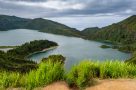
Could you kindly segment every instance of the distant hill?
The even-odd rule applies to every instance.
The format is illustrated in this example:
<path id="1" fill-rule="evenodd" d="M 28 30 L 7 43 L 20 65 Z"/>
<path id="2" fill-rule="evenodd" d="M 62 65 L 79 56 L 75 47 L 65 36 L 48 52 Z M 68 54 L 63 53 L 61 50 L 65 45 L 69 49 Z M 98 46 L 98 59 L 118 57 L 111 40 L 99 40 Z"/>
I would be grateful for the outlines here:
<path id="1" fill-rule="evenodd" d="M 92 28 L 87 28 L 80 32 L 86 37 L 89 38 L 90 37 L 91 38 L 96 32 L 100 30 L 100 28 L 96 27 L 90 27 Z"/>
<path id="2" fill-rule="evenodd" d="M 88 39 L 99 40 L 106 40 L 119 43 L 129 44 L 136 43 L 136 15 L 134 15 L 118 23 L 113 24 L 102 28 L 88 28 L 82 31 L 82 32 L 86 32 L 88 33 L 84 33 L 87 37 Z"/>
<path id="3" fill-rule="evenodd" d="M 40 18 L 33 19 L 29 19 L 21 18 L 14 16 L 0 15 L 0 31 L 10 30 L 15 29 L 31 29 L 38 30 L 42 32 L 45 32 L 50 33 L 63 35 L 70 36 L 77 36 L 77 37 L 81 36 L 81 35 L 80 31 L 77 30 L 73 28 L 71 28 L 67 26 L 53 21 Z"/>
<path id="4" fill-rule="evenodd" d="M 19 18 L 19 17 L 14 16 L 0 15 L 0 31 L 3 31 L 11 29 L 15 29 L 24 28 L 24 27 L 29 20 L 30 22 L 30 19 Z"/>

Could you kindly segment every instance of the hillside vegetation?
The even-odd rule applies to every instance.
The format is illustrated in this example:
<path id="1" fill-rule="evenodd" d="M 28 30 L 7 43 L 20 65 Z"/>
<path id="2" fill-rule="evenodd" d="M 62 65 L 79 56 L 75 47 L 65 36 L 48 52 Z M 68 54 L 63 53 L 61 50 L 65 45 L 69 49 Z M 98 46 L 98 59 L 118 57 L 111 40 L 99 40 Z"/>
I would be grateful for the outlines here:
<path id="1" fill-rule="evenodd" d="M 71 28 L 65 25 L 49 20 L 40 18 L 33 19 L 29 19 L 21 18 L 14 16 L 0 15 L 0 31 L 2 31 L 14 29 L 29 29 L 38 30 L 42 32 L 45 32 L 50 33 L 63 35 L 70 36 L 74 36 L 78 37 L 81 36 L 80 31 L 77 30 L 73 28 Z"/>
<path id="2" fill-rule="evenodd" d="M 26 43 L 13 49 L 6 52 L 0 51 L 0 70 L 3 69 L 1 70 L 5 69 L 3 70 L 13 71 L 26 72 L 32 69 L 36 68 L 37 64 L 33 61 L 28 60 L 26 57 L 27 56 L 32 53 L 43 50 L 43 49 L 48 48 L 55 46 L 57 46 L 57 43 L 51 41 L 45 40 L 34 40 L 36 41 L 32 41 L 28 43 Z"/>
<path id="3" fill-rule="evenodd" d="M 112 48 L 117 48 L 121 51 L 134 52 L 136 51 L 136 15 L 134 15 L 118 23 L 115 23 L 111 25 L 101 28 L 89 28 L 82 31 L 82 34 L 83 32 L 85 36 L 86 34 L 86 38 L 92 40 L 97 40 L 102 41 L 111 42 L 115 44 L 116 44 L 116 46 Z M 136 55 L 134 54 L 132 59 L 130 59 L 132 63 L 132 60 L 135 64 L 136 62 Z"/>
<path id="4" fill-rule="evenodd" d="M 118 23 L 113 24 L 102 28 L 94 28 L 94 29 L 92 28 L 83 30 L 82 32 L 86 35 L 88 35 L 88 39 L 103 40 L 108 40 L 114 42 L 126 44 L 131 44 L 136 42 L 136 15 L 132 16 Z M 92 32 L 93 30 L 93 34 L 92 36 Z M 86 32 L 88 33 L 85 33 Z"/>
<path id="5" fill-rule="evenodd" d="M 97 27 L 93 27 L 91 28 L 87 28 L 80 32 L 86 37 L 84 38 L 87 38 L 88 39 L 93 36 L 96 32 L 100 30 L 101 29 Z"/>

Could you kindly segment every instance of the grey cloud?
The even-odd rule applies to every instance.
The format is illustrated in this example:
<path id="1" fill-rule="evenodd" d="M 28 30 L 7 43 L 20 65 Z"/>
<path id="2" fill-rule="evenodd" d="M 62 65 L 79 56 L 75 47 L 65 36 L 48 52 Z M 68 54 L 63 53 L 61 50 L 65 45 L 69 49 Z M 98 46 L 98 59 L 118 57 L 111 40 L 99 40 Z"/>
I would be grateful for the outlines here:
<path id="1" fill-rule="evenodd" d="M 25 17 L 51 17 L 74 16 L 80 16 L 97 15 L 129 15 L 136 14 L 136 0 L 4 0 L 0 0 L 0 13 L 3 14 L 10 14 Z M 17 2 L 23 1 L 23 2 L 27 3 L 27 2 L 31 4 L 31 3 L 38 4 L 38 2 L 45 2 L 52 1 L 56 1 L 57 4 L 59 4 L 60 2 L 64 2 L 66 4 L 66 8 L 68 4 L 69 5 L 68 8 L 64 9 L 62 8 L 61 10 L 53 8 L 47 7 L 42 7 L 34 5 L 25 5 L 21 4 L 21 5 L 17 3 L 11 3 L 12 1 Z M 69 9 L 70 5 L 83 4 L 84 6 L 85 7 L 78 9 L 74 8 L 70 8 Z M 9 1 L 10 2 L 5 2 L 5 1 Z M 79 6 L 74 6 L 77 7 Z M 58 6 L 59 8 L 59 5 Z M 58 1 L 58 3 L 57 2 Z"/>

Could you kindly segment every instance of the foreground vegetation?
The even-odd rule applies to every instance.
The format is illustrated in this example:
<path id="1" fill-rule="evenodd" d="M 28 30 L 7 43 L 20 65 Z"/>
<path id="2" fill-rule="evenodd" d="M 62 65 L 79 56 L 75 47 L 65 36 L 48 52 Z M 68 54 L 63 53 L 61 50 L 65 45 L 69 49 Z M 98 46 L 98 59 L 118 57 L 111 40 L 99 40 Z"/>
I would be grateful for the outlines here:
<path id="1" fill-rule="evenodd" d="M 32 89 L 38 87 L 42 87 L 47 85 L 53 82 L 58 81 L 65 81 L 72 87 L 77 87 L 81 89 L 87 86 L 89 86 L 93 84 L 93 78 L 99 78 L 103 79 L 108 78 L 135 78 L 136 76 L 136 65 L 122 62 L 118 61 L 114 61 L 98 62 L 84 61 L 72 67 L 71 70 L 67 71 L 66 72 L 63 65 L 61 62 L 57 61 L 54 63 L 50 58 L 48 61 L 44 62 L 42 62 L 39 64 L 37 69 L 31 71 L 24 74 L 17 72 L 11 72 L 1 71 L 0 74 L 0 88 L 7 88 L 20 87 L 28 89 Z"/>

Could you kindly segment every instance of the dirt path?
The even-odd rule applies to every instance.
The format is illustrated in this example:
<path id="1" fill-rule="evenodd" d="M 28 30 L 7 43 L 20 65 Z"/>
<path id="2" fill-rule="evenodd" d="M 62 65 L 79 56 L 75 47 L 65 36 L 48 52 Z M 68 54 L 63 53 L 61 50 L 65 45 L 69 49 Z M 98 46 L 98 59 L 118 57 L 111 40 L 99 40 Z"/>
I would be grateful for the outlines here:
<path id="1" fill-rule="evenodd" d="M 57 82 L 55 83 L 54 83 L 50 85 L 49 85 L 46 87 L 41 90 L 70 90 L 70 89 L 66 83 L 64 82 Z"/>
<path id="2" fill-rule="evenodd" d="M 86 88 L 85 90 L 136 90 L 136 79 L 118 79 L 110 80 L 106 79 L 108 80 L 98 80 L 98 84 L 94 86 Z M 49 85 L 41 90 L 71 90 L 65 82 L 55 82 L 57 83 L 52 83 L 54 84 Z"/>
<path id="3" fill-rule="evenodd" d="M 114 79 L 116 80 L 102 80 L 98 81 L 98 84 L 94 86 L 88 88 L 85 90 L 136 90 L 136 79 L 116 79 L 118 80 Z"/>

